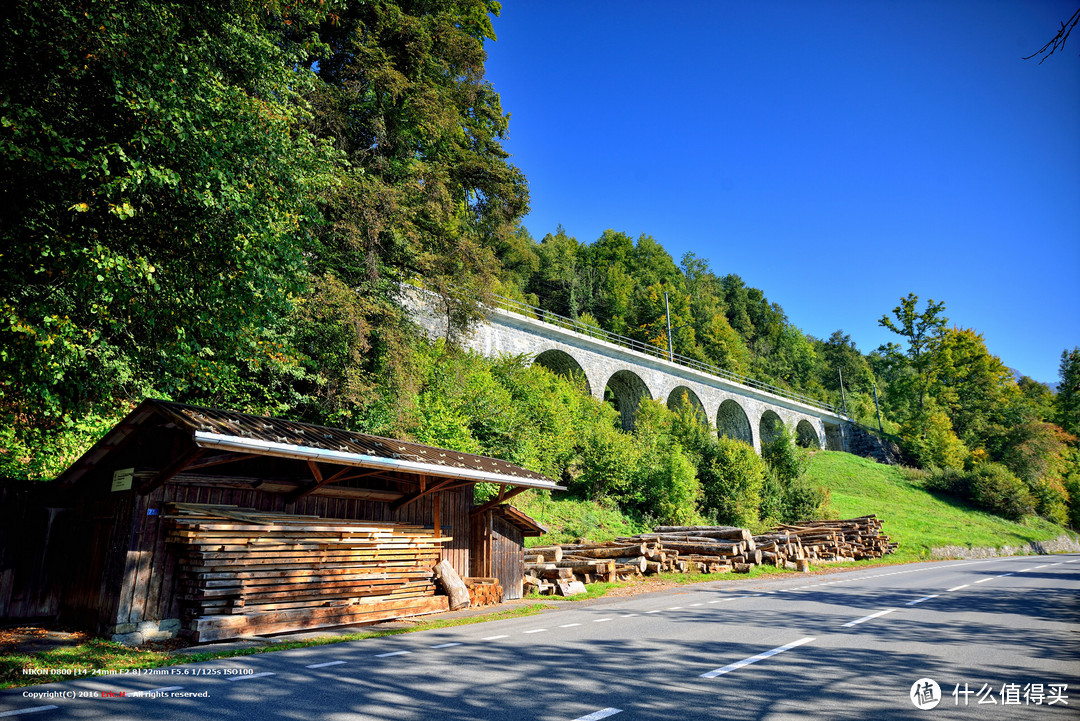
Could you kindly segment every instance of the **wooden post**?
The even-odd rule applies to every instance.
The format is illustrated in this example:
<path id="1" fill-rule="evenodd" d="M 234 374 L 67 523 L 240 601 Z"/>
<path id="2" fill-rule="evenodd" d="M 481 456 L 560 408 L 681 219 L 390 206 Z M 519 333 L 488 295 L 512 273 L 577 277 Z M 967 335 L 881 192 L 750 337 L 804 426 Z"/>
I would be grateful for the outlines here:
<path id="1" fill-rule="evenodd" d="M 436 493 L 433 497 L 432 502 L 432 514 L 435 537 L 441 537 L 441 511 L 440 494 Z M 441 561 L 442 558 L 442 547 L 441 543 L 438 547 L 438 556 Z"/>

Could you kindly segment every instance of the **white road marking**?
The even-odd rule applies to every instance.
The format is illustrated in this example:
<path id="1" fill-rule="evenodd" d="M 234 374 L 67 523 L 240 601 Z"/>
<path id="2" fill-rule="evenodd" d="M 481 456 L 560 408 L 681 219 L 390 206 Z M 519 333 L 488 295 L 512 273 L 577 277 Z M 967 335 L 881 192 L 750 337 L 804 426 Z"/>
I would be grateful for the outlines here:
<path id="1" fill-rule="evenodd" d="M 1005 573 L 998 576 L 1000 578 L 1010 576 L 1014 574 L 1011 572 L 1007 573 Z"/>
<path id="2" fill-rule="evenodd" d="M 593 622 L 598 623 L 602 622 L 606 622 L 612 620 L 612 617 L 605 617 L 607 618 L 596 619 L 595 618 Z"/>
<path id="3" fill-rule="evenodd" d="M 1033 569 L 1031 568 L 1025 568 L 1027 569 L 1022 569 L 1016 573 L 1021 573 L 1030 571 Z"/>
<path id="4" fill-rule="evenodd" d="M 545 632 L 548 630 L 544 628 L 540 628 L 538 629 L 533 629 L 522 632 L 525 634 L 532 634 L 536 633 Z"/>
<path id="5" fill-rule="evenodd" d="M 987 578 L 980 579 L 974 582 L 976 584 L 986 582 L 994 579 L 991 577 L 985 577 Z"/>
<path id="6" fill-rule="evenodd" d="M 805 637 L 797 641 L 770 650 L 726 666 L 700 675 L 699 678 L 714 678 L 781 653 L 804 644 L 811 642 L 816 639 L 813 637 Z"/>
<path id="7" fill-rule="evenodd" d="M 495 640 L 505 638 L 509 636 L 506 634 L 501 634 L 503 635 L 498 635 L 482 638 L 481 640 L 489 641 L 490 640 Z"/>
<path id="8" fill-rule="evenodd" d="M 683 608 L 684 607 L 678 606 L 674 606 L 676 607 L 668 607 L 667 610 L 679 610 Z"/>
<path id="9" fill-rule="evenodd" d="M 844 624 L 842 624 L 842 627 L 851 627 L 898 610 L 897 608 L 889 608 Z"/>
<path id="10" fill-rule="evenodd" d="M 693 603 L 691 604 L 687 604 L 691 607 L 696 607 L 701 606 L 704 604 L 702 603 Z"/>
<path id="11" fill-rule="evenodd" d="M 635 613 L 630 613 L 628 614 L 623 614 L 618 617 L 623 618 L 627 618 L 639 616 Z"/>
<path id="12" fill-rule="evenodd" d="M 311 669 L 322 668 L 337 665 L 341 665 L 346 663 L 346 661 L 333 661 L 307 665 L 304 667 Z"/>
<path id="13" fill-rule="evenodd" d="M 226 680 L 231 682 L 275 675 L 277 675 L 273 672 L 261 672 L 259 673 L 236 676 L 232 676 L 226 677 Z"/>
<path id="14" fill-rule="evenodd" d="M 570 624 L 565 624 L 558 627 L 563 628 L 569 628 L 583 625 L 579 623 L 568 623 Z"/>
<path id="15" fill-rule="evenodd" d="M 0 712 L 0 717 L 7 717 L 38 712 L 60 708 L 55 705 L 47 705 L 45 706 L 33 707 L 19 710 Z"/>
<path id="16" fill-rule="evenodd" d="M 907 606 L 912 606 L 925 601 L 935 598 L 940 597 L 936 594 L 932 594 L 934 595 L 929 595 L 906 603 Z"/>
<path id="17" fill-rule="evenodd" d="M 970 584 L 964 584 L 946 590 L 946 592 L 953 592 L 970 586 Z"/>
<path id="18" fill-rule="evenodd" d="M 1034 567 L 1035 570 L 1039 569 L 1044 568 L 1048 565 L 1047 564 L 1044 564 Z"/>
<path id="19" fill-rule="evenodd" d="M 410 654 L 412 651 L 404 650 L 395 651 L 380 654 L 376 654 L 375 657 L 380 658 L 390 657 L 394 656 Z"/>
<path id="20" fill-rule="evenodd" d="M 460 642 L 450 642 L 431 646 L 432 649 L 438 649 L 447 648 L 455 646 L 462 645 Z"/>
<path id="21" fill-rule="evenodd" d="M 601 720 L 622 712 L 622 710 L 613 707 L 609 707 L 575 719 L 574 721 L 599 721 Z"/>
<path id="22" fill-rule="evenodd" d="M 661 612 L 661 609 L 656 609 L 654 610 L 647 611 L 644 613 L 649 614 L 657 613 Z"/>
<path id="23" fill-rule="evenodd" d="M 184 687 L 180 686 L 170 686 L 168 687 L 162 687 L 158 688 L 134 691 L 129 691 L 125 692 L 125 696 L 130 697 L 136 697 L 145 696 L 150 694 L 167 692 L 180 690 Z"/>

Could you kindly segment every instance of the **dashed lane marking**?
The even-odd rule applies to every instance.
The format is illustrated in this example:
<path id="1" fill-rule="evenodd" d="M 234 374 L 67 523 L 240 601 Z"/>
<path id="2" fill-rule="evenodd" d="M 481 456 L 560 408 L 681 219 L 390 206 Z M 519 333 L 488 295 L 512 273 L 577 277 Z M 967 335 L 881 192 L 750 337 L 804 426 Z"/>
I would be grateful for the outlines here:
<path id="1" fill-rule="evenodd" d="M 543 632 L 545 632 L 549 629 L 542 628 L 538 628 L 540 629 L 533 629 L 522 632 L 525 634 L 531 634 Z"/>
<path id="2" fill-rule="evenodd" d="M 24 709 L 2 712 L 0 712 L 0 717 L 10 717 L 25 714 L 35 713 L 49 710 L 58 709 L 59 707 L 55 705 L 47 705 L 45 706 L 33 707 Z"/>
<path id="3" fill-rule="evenodd" d="M 986 582 L 994 579 L 992 578 L 994 577 L 985 577 L 987 578 L 980 579 L 974 582 L 976 584 Z"/>
<path id="4" fill-rule="evenodd" d="M 622 710 L 614 707 L 609 707 L 575 719 L 574 721 L 599 721 L 601 720 L 622 712 Z"/>
<path id="5" fill-rule="evenodd" d="M 931 599 L 939 597 L 936 593 L 932 595 L 929 595 L 906 603 L 907 606 L 912 606 Z"/>
<path id="6" fill-rule="evenodd" d="M 558 627 L 562 628 L 568 628 L 580 626 L 583 625 L 580 623 L 568 623 L 570 624 L 565 624 Z"/>
<path id="7" fill-rule="evenodd" d="M 274 672 L 261 672 L 259 673 L 236 676 L 225 677 L 227 681 L 233 682 L 241 680 L 245 680 L 276 675 Z"/>
<path id="8" fill-rule="evenodd" d="M 432 649 L 440 649 L 463 645 L 461 642 L 449 642 L 445 643 L 431 646 Z"/>
<path id="9" fill-rule="evenodd" d="M 613 620 L 613 617 L 606 617 L 604 618 L 596 619 L 595 618 L 593 622 L 598 623 L 605 622 Z"/>
<path id="10" fill-rule="evenodd" d="M 341 665 L 346 663 L 346 661 L 337 660 L 339 661 L 332 661 L 314 664 L 306 665 L 305 668 L 312 669 L 323 668 L 336 665 Z"/>
<path id="11" fill-rule="evenodd" d="M 805 637 L 794 642 L 770 650 L 700 675 L 699 678 L 714 678 L 789 650 L 813 641 L 815 637 Z"/>
<path id="12" fill-rule="evenodd" d="M 376 658 L 383 658 L 409 654 L 411 653 L 411 651 L 405 650 L 399 650 L 375 655 Z"/>
<path id="13" fill-rule="evenodd" d="M 889 608 L 844 624 L 842 624 L 842 627 L 852 627 L 895 611 L 899 609 L 896 608 Z"/>
<path id="14" fill-rule="evenodd" d="M 497 635 L 493 636 L 485 637 L 481 639 L 487 641 L 500 639 L 509 637 L 507 634 Z"/>
<path id="15" fill-rule="evenodd" d="M 957 591 L 970 586 L 970 584 L 963 584 L 946 590 L 946 592 L 952 592 Z"/>

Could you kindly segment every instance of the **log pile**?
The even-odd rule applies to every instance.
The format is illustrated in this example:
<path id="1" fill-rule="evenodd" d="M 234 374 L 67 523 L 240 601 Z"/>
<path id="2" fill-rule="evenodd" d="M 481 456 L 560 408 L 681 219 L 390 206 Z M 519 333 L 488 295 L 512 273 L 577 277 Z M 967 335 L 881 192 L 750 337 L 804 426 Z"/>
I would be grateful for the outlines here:
<path id="1" fill-rule="evenodd" d="M 581 543 L 531 548 L 526 551 L 525 591 L 537 590 L 543 595 L 557 592 L 557 580 L 576 578 L 586 583 L 594 581 L 628 580 L 662 572 L 699 573 L 749 572 L 755 565 L 767 564 L 799 571 L 808 571 L 811 563 L 837 562 L 880 557 L 895 550 L 897 546 L 881 533 L 882 522 L 872 515 L 859 518 L 838 521 L 816 520 L 779 526 L 766 533 L 754 536 L 748 529 L 728 526 L 657 526 L 653 532 L 618 538 L 607 543 Z"/>
<path id="2" fill-rule="evenodd" d="M 403 524 L 362 522 L 263 512 L 235 507 L 176 503 L 166 507 L 167 538 L 177 560 L 176 592 L 180 602 L 184 635 L 198 642 L 255 634 L 349 624 L 447 610 L 446 596 L 437 596 L 432 567 L 438 560 L 441 544 L 452 539 L 437 537 L 432 530 Z"/>
<path id="3" fill-rule="evenodd" d="M 479 577 L 467 577 L 463 580 L 468 590 L 470 601 L 470 607 L 494 605 L 500 604 L 503 599 L 504 590 L 497 578 Z"/>
<path id="4" fill-rule="evenodd" d="M 820 520 L 804 521 L 797 524 L 778 526 L 773 532 L 777 538 L 785 535 L 790 544 L 793 538 L 801 545 L 807 558 L 815 562 L 842 562 L 882 557 L 895 551 L 898 545 L 882 533 L 882 523 L 874 514 L 857 518 L 842 520 Z"/>

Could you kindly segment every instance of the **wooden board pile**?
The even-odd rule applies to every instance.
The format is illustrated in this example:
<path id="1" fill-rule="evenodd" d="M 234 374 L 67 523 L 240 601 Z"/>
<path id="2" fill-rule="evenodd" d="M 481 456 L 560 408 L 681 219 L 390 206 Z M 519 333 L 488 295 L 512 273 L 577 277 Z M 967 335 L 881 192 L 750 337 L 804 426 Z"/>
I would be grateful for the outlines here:
<path id="1" fill-rule="evenodd" d="M 497 578 L 477 577 L 467 577 L 462 579 L 468 590 L 471 607 L 494 605 L 500 604 L 503 600 L 504 590 Z"/>
<path id="2" fill-rule="evenodd" d="M 258 634 L 352 624 L 447 610 L 447 598 L 437 594 L 431 566 L 437 562 L 441 544 L 452 539 L 437 537 L 432 530 L 403 524 L 363 522 L 263 512 L 235 507 L 177 503 L 167 506 L 166 533 L 177 561 L 176 592 L 181 604 L 184 635 L 198 642 Z"/>
<path id="3" fill-rule="evenodd" d="M 726 526 L 657 526 L 653 532 L 618 538 L 611 542 L 567 544 L 526 549 L 525 591 L 537 590 L 542 594 L 557 593 L 557 580 L 576 578 L 588 583 L 594 580 L 625 580 L 662 572 L 697 573 L 749 572 L 754 566 L 762 563 L 806 572 L 812 563 L 845 561 L 876 557 L 893 552 L 898 546 L 881 533 L 882 524 L 874 515 L 839 521 L 818 520 L 780 526 L 756 537 L 748 529 Z"/>

